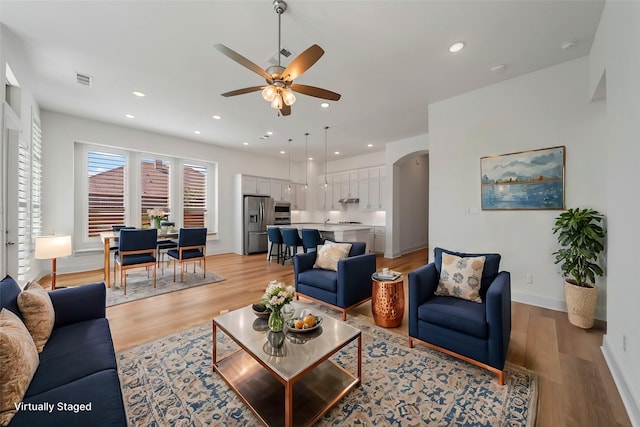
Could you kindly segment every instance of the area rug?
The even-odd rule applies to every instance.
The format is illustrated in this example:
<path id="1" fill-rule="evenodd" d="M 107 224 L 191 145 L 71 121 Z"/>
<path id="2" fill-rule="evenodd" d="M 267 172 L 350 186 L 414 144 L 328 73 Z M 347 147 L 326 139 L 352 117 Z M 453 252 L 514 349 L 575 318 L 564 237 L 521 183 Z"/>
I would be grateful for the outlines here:
<path id="1" fill-rule="evenodd" d="M 207 271 L 204 278 L 201 270 L 197 268 L 195 274 L 192 269 L 185 272 L 183 282 L 179 282 L 179 270 L 177 273 L 177 281 L 173 282 L 173 269 L 165 269 L 164 276 L 158 269 L 156 288 L 153 287 L 153 277 L 151 272 L 149 278 L 145 269 L 135 270 L 129 270 L 127 277 L 127 294 L 124 295 L 118 272 L 117 284 L 116 288 L 112 283 L 110 288 L 107 288 L 106 301 L 106 306 L 108 307 L 136 300 L 203 285 L 224 281 L 224 278 L 213 272 Z"/>
<path id="2" fill-rule="evenodd" d="M 514 365 L 506 365 L 505 386 L 498 385 L 494 374 L 420 345 L 409 350 L 407 338 L 350 316 L 347 322 L 363 332 L 363 383 L 350 392 L 320 419 L 318 426 L 424 426 L 534 426 L 538 395 L 538 378 L 536 374 Z M 130 426 L 260 426 L 259 421 L 212 368 L 212 328 L 209 322 L 118 353 L 118 368 Z M 354 342 L 331 358 L 354 373 L 356 360 Z M 219 357 L 236 350 L 236 345 L 223 334 L 218 334 Z"/>

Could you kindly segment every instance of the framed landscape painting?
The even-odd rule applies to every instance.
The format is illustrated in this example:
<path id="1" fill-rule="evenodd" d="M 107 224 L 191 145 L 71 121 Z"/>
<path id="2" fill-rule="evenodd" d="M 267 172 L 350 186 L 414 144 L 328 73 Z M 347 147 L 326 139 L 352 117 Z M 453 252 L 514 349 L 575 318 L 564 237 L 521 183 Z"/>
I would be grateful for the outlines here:
<path id="1" fill-rule="evenodd" d="M 483 210 L 507 210 L 564 209 L 565 151 L 565 146 L 558 146 L 549 148 L 485 157 L 481 157 L 481 205 Z"/>

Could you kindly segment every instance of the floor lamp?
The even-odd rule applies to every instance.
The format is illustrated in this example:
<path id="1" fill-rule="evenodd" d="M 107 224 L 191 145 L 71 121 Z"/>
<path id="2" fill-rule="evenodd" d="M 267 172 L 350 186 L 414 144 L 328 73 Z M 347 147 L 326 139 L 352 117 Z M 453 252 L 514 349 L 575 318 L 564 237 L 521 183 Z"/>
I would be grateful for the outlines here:
<path id="1" fill-rule="evenodd" d="M 56 258 L 72 255 L 71 235 L 51 235 L 49 236 L 37 236 L 35 243 L 35 259 L 52 259 L 52 273 L 51 290 L 56 290 Z"/>

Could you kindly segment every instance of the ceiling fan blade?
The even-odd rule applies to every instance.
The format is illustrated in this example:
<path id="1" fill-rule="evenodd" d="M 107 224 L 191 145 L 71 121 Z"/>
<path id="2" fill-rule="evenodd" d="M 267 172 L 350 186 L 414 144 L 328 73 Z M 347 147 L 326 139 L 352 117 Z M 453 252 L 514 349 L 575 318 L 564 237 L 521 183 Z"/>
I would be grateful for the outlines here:
<path id="1" fill-rule="evenodd" d="M 283 104 L 282 109 L 281 107 L 280 111 L 283 117 L 284 116 L 289 116 L 291 113 L 291 107 L 286 105 L 287 104 Z"/>
<path id="2" fill-rule="evenodd" d="M 324 50 L 318 45 L 314 44 L 295 58 L 287 67 L 282 74 L 282 78 L 287 81 L 292 81 L 309 69 L 324 54 Z"/>
<path id="3" fill-rule="evenodd" d="M 269 83 L 269 84 L 273 83 L 272 77 L 263 69 L 251 61 L 229 48 L 222 44 L 216 44 L 215 48 L 226 56 L 259 75 L 266 79 Z"/>
<path id="4" fill-rule="evenodd" d="M 310 96 L 333 101 L 337 101 L 341 98 L 340 94 L 324 89 L 312 86 L 305 85 L 299 84 L 292 84 L 290 87 L 293 91 L 304 94 Z"/>
<path id="5" fill-rule="evenodd" d="M 249 87 L 232 91 L 221 94 L 221 95 L 225 97 L 229 97 L 244 94 L 258 91 L 262 90 L 264 86 L 252 86 L 254 87 Z"/>

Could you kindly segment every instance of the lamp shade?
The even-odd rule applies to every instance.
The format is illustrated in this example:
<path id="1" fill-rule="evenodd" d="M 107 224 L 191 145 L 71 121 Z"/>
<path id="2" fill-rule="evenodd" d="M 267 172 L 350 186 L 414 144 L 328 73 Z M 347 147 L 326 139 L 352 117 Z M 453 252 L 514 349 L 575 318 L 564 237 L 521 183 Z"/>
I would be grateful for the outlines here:
<path id="1" fill-rule="evenodd" d="M 68 256 L 72 254 L 72 244 L 70 235 L 52 235 L 48 236 L 40 236 L 36 237 L 35 248 L 35 259 L 52 259 L 60 257 Z"/>

